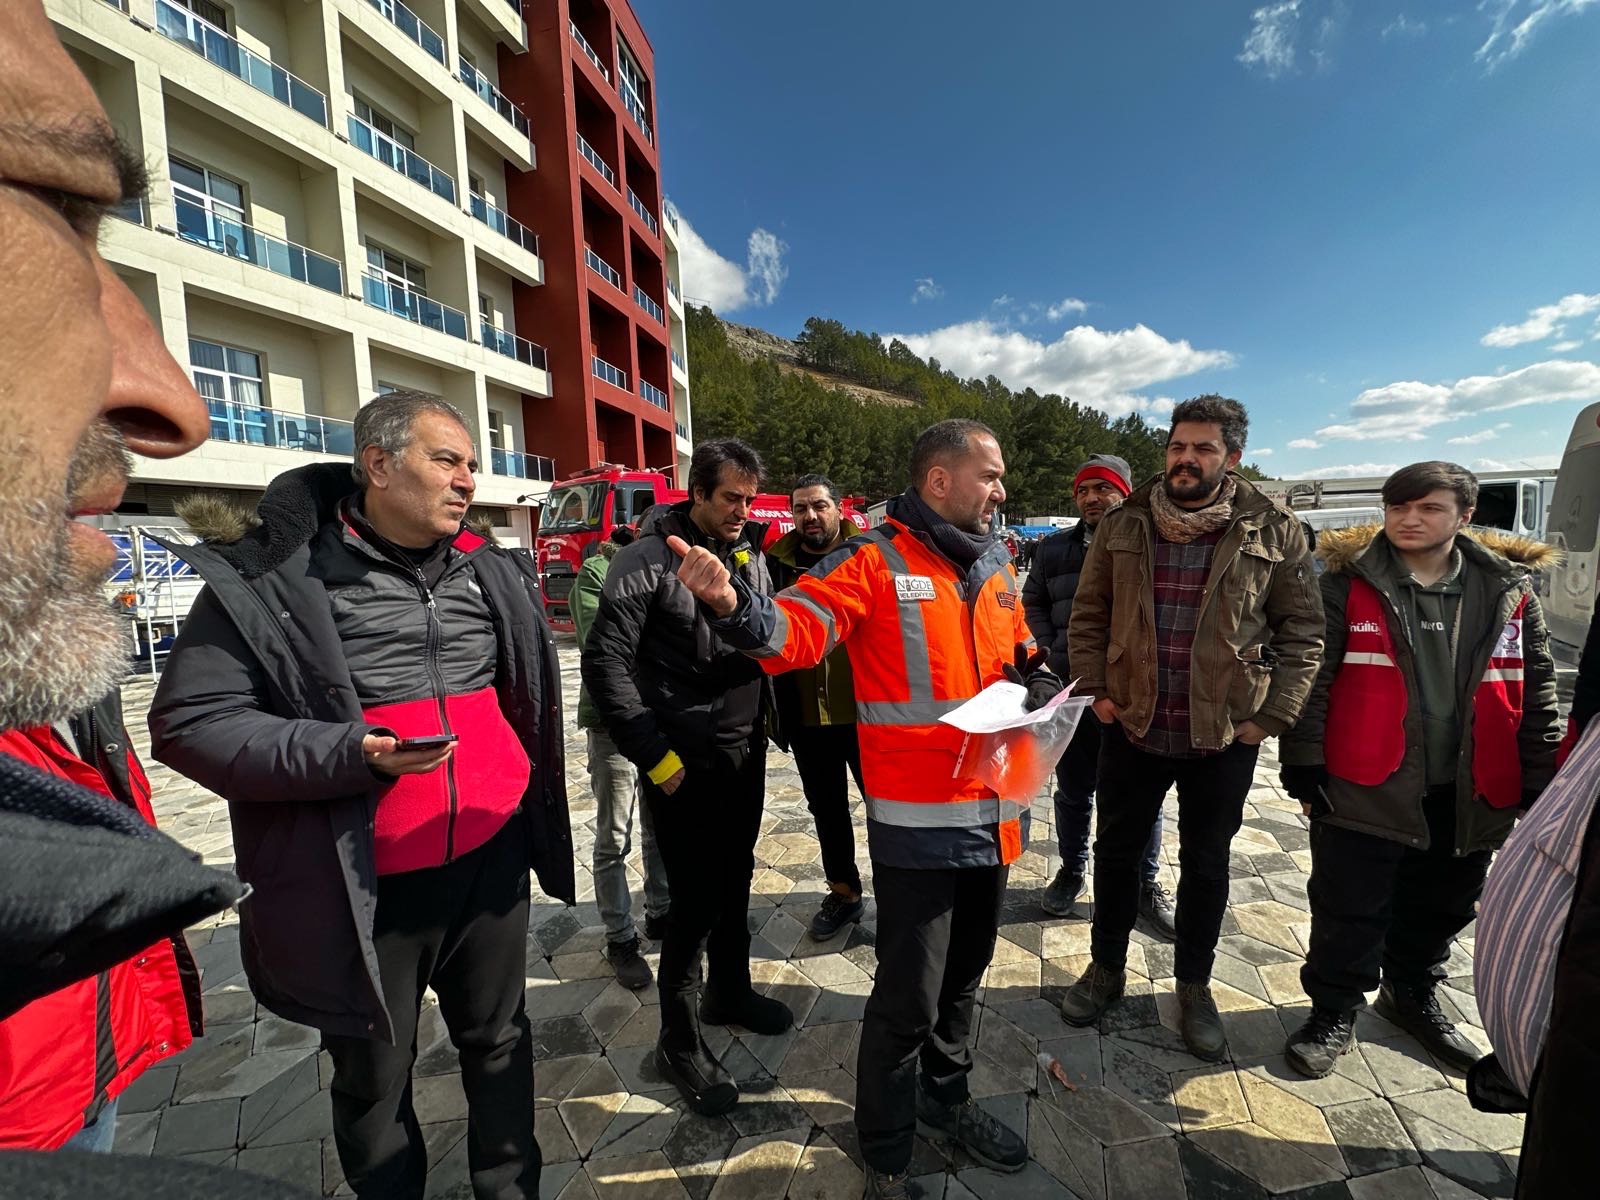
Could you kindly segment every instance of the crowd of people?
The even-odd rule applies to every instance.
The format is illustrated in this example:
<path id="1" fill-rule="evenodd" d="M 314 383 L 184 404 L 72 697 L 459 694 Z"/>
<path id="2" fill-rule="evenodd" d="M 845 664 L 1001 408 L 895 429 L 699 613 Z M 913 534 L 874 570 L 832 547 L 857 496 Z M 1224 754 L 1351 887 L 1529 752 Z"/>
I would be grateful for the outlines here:
<path id="1" fill-rule="evenodd" d="M 1008 680 L 1033 710 L 1071 686 L 1094 702 L 1057 765 L 1053 828 L 1060 870 L 1037 899 L 1044 917 L 1067 918 L 1093 879 L 1092 960 L 1060 1004 L 1067 1025 L 1094 1026 L 1122 996 L 1135 921 L 1172 938 L 1182 1041 L 1201 1060 L 1224 1059 L 1228 1041 L 1209 982 L 1228 897 L 1229 860 L 1265 741 L 1278 740 L 1282 787 L 1309 818 L 1311 936 L 1301 979 L 1313 1008 L 1285 1048 L 1295 1070 L 1320 1078 L 1350 1049 L 1365 1000 L 1468 1078 L 1476 1100 L 1532 1108 L 1524 1196 L 1565 1196 L 1589 1164 L 1580 1102 L 1600 907 L 1600 824 L 1588 821 L 1600 779 L 1600 643 L 1591 635 L 1564 744 L 1550 646 L 1532 581 L 1549 548 L 1471 528 L 1477 480 L 1451 462 L 1416 462 L 1386 480 L 1382 526 L 1324 534 L 1320 575 L 1300 521 L 1237 473 L 1249 425 L 1239 402 L 1208 394 L 1173 409 L 1164 471 L 1141 482 L 1112 454 L 1068 465 L 1080 523 L 1038 543 L 1024 584 L 995 523 L 1004 499 L 1004 447 L 976 420 L 941 420 L 922 432 L 882 524 L 858 529 L 824 475 L 793 481 L 794 530 L 769 547 L 749 511 L 764 479 L 759 455 L 731 437 L 696 447 L 684 502 L 657 508 L 585 563 L 572 596 L 583 684 L 577 711 L 596 808 L 593 892 L 617 980 L 661 996 L 655 1066 L 698 1114 L 728 1112 L 740 1089 L 702 1034 L 708 1024 L 780 1035 L 794 1014 L 752 985 L 748 909 L 771 743 L 792 753 L 815 825 L 828 887 L 808 934 L 831 940 L 876 905 L 876 971 L 860 1034 L 855 1115 L 868 1198 L 907 1200 L 918 1130 L 1001 1172 L 1027 1164 L 1027 1139 L 971 1098 L 973 1002 L 993 953 L 1012 866 L 1030 843 L 1033 796 L 1004 796 L 958 768 L 962 734 L 940 719 L 990 685 Z M 172 650 L 148 715 L 154 756 L 228 801 L 236 872 L 207 870 L 161 833 L 116 700 L 127 651 L 102 592 L 111 546 L 77 519 L 116 508 L 133 453 L 176 456 L 205 439 L 207 410 L 138 303 L 95 250 L 99 215 L 141 189 L 140 173 L 34 0 L 0 7 L 0 412 L 8 424 L 0 485 L 0 1149 L 0 1195 L 75 1196 L 161 1174 L 160 1195 L 292 1195 L 278 1184 L 175 1165 L 112 1168 L 92 1151 L 112 1148 L 118 1097 L 143 1071 L 189 1046 L 203 1022 L 184 926 L 236 904 L 245 974 L 264 1008 L 318 1030 L 332 1063 L 332 1122 L 339 1163 L 357 1197 L 422 1197 L 430 1164 L 412 1096 L 420 1009 L 431 989 L 460 1058 L 470 1187 L 479 1200 L 538 1196 L 534 1044 L 523 1002 L 531 888 L 571 905 L 577 890 L 558 660 L 532 565 L 466 528 L 477 462 L 467 417 L 435 395 L 393 392 L 361 408 L 352 465 L 315 463 L 276 477 L 251 520 L 175 548 L 207 583 Z M 1504 1031 L 1503 1068 L 1452 1024 L 1437 995 L 1451 946 L 1488 894 L 1514 904 L 1538 873 L 1490 877 L 1494 852 L 1528 811 L 1566 836 L 1541 926 L 1491 920 L 1497 988 L 1479 991 Z M 1176 789 L 1176 895 L 1162 886 L 1163 807 Z M 640 920 L 626 869 L 637 830 L 644 869 Z M 850 781 L 863 801 L 868 871 L 857 858 Z"/>

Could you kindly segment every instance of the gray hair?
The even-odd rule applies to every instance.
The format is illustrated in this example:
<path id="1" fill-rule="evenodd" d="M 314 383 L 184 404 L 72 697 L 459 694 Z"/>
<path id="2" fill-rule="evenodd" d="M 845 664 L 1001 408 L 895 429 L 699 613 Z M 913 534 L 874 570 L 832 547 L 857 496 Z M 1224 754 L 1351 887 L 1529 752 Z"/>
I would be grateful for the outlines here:
<path id="1" fill-rule="evenodd" d="M 354 421 L 354 458 L 351 469 L 354 480 L 364 487 L 368 482 L 362 460 L 364 449 L 374 445 L 398 463 L 412 442 L 415 421 L 424 414 L 432 412 L 448 417 L 470 432 L 470 425 L 460 409 L 436 395 L 418 390 L 402 389 L 381 395 L 360 409 Z"/>

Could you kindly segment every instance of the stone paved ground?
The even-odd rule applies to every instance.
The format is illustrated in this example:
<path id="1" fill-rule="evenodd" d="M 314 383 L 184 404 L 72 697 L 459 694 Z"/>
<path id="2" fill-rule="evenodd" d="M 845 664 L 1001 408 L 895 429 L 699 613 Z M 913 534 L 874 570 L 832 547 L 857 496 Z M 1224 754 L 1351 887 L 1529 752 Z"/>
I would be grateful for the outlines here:
<path id="1" fill-rule="evenodd" d="M 973 1093 L 1027 1138 L 1033 1161 L 1010 1177 L 974 1165 L 963 1153 L 919 1139 L 913 1168 L 942 1200 L 1170 1200 L 1294 1196 L 1306 1200 L 1437 1200 L 1512 1195 L 1521 1120 L 1473 1112 L 1458 1075 L 1438 1065 L 1410 1038 L 1368 1012 L 1360 1018 L 1360 1045 L 1326 1081 L 1303 1081 L 1284 1065 L 1283 1038 L 1307 1012 L 1297 975 L 1308 931 L 1306 822 L 1275 786 L 1276 759 L 1265 752 L 1232 858 L 1234 880 L 1214 982 L 1233 1057 L 1213 1066 L 1187 1054 L 1177 1033 L 1171 945 L 1137 931 L 1127 998 L 1095 1029 L 1071 1029 L 1057 1015 L 1059 999 L 1087 962 L 1090 900 L 1074 919 L 1046 919 L 1036 901 L 1056 866 L 1048 802 L 1037 807 L 1033 848 L 1014 866 L 1000 941 L 980 999 Z M 527 1004 L 538 1046 L 536 1130 L 546 1163 L 542 1195 L 567 1200 L 853 1200 L 862 1188 L 852 1121 L 856 1043 L 874 968 L 873 917 L 827 944 L 811 943 L 803 931 L 824 890 L 814 831 L 788 757 L 773 754 L 750 913 L 755 980 L 794 1009 L 798 1028 L 778 1038 L 709 1029 L 708 1040 L 741 1082 L 743 1100 L 726 1118 L 690 1115 L 649 1063 L 659 1024 L 653 990 L 635 996 L 611 980 L 587 867 L 594 834 L 581 737 L 567 742 L 581 904 L 535 903 L 528 943 Z M 225 918 L 191 934 L 203 972 L 208 1034 L 182 1056 L 149 1072 L 124 1096 L 116 1134 L 119 1152 L 200 1158 L 290 1179 L 319 1194 L 346 1194 L 330 1134 L 327 1063 L 312 1032 L 256 1008 L 240 970 L 237 921 Z M 425 1014 L 414 1100 L 431 1149 L 430 1197 L 466 1197 L 465 1110 L 455 1056 L 434 1007 Z M 226 807 L 185 780 L 153 766 L 161 826 L 217 863 L 233 857 Z M 1444 1002 L 1485 1046 L 1472 995 L 1469 935 L 1453 954 Z M 1052 1088 L 1034 1064 L 1040 1048 L 1060 1058 L 1076 1089 Z M 129 721 L 140 744 L 149 684 L 129 686 Z M 571 712 L 578 673 L 571 637 L 561 647 Z M 1169 806 L 1165 876 L 1174 883 L 1176 822 Z"/>

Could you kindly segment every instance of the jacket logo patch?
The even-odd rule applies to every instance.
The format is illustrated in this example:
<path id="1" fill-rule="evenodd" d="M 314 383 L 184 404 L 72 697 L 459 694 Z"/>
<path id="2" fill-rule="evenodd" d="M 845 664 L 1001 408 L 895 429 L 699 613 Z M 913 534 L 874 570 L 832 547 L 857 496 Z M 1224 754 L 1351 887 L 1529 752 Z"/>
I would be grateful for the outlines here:
<path id="1" fill-rule="evenodd" d="M 1373 620 L 1351 622 L 1348 627 L 1350 633 L 1371 633 L 1375 634 L 1381 632 L 1379 624 Z"/>
<path id="2" fill-rule="evenodd" d="M 1508 622 L 1503 629 L 1491 656 L 1498 658 L 1521 658 L 1521 618 L 1515 618 Z"/>
<path id="3" fill-rule="evenodd" d="M 901 601 L 933 601 L 936 597 L 934 586 L 931 577 L 910 575 L 895 575 L 897 598 Z"/>
<path id="4" fill-rule="evenodd" d="M 1001 591 L 996 594 L 996 599 L 1001 607 L 1008 610 L 1014 610 L 1017 598 L 1016 593 L 1007 591 Z"/>

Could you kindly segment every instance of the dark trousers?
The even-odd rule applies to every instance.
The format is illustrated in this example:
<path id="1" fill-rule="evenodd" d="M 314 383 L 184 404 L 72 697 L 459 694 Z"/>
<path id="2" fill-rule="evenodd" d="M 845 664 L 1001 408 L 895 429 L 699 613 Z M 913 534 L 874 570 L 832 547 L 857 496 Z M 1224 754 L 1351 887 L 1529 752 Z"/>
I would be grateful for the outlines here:
<path id="1" fill-rule="evenodd" d="M 1492 856 L 1488 850 L 1455 856 L 1455 783 L 1429 789 L 1424 801 L 1431 843 L 1425 852 L 1391 840 L 1314 820 L 1311 833 L 1313 867 L 1308 885 L 1312 916 L 1309 950 L 1301 972 L 1302 986 L 1315 1006 L 1349 1012 L 1363 1005 L 1366 993 L 1378 987 L 1381 977 L 1407 988 L 1430 989 L 1442 978 L 1452 941 L 1473 918 Z"/>
<path id="2" fill-rule="evenodd" d="M 662 1044 L 672 1049 L 689 1049 L 697 1045 L 698 1025 L 695 1014 L 700 963 L 705 954 L 707 988 L 717 996 L 736 999 L 750 990 L 748 908 L 754 863 L 753 848 L 759 834 L 764 797 L 765 743 L 746 749 L 718 751 L 714 765 L 690 766 L 680 787 L 670 796 L 644 778 L 645 802 L 650 805 L 670 896 L 670 914 L 658 968 Z"/>
<path id="3" fill-rule="evenodd" d="M 968 1042 L 976 990 L 992 958 L 1009 869 L 1000 866 L 922 870 L 893 867 L 873 862 L 873 880 L 878 909 L 874 985 L 865 1010 L 857 1062 L 856 1124 L 863 1158 L 875 1171 L 905 1172 L 911 1160 L 915 1129 L 916 1069 L 920 1058 L 922 1089 L 941 1104 L 960 1104 L 966 1099 L 973 1058 Z"/>
<path id="4" fill-rule="evenodd" d="M 331 1100 L 335 1142 L 344 1174 L 357 1196 L 395 1200 L 421 1200 L 428 1170 L 425 1144 L 412 1103 L 412 1067 L 416 1056 L 418 1015 L 425 987 L 432 986 L 461 1065 L 461 1080 L 468 1106 L 468 1163 L 475 1200 L 532 1200 L 539 1195 L 541 1156 L 533 1132 L 534 1093 L 532 1040 L 524 1006 L 530 880 L 522 818 L 514 816 L 489 842 L 445 866 L 379 877 L 374 922 L 374 941 L 385 1000 L 393 1024 L 395 1043 L 324 1034 L 323 1045 L 334 1061 Z"/>
<path id="5" fill-rule="evenodd" d="M 1057 786 L 1054 796 L 1055 830 L 1062 866 L 1082 876 L 1087 870 L 1100 747 L 1102 739 L 1101 724 L 1092 712 L 1085 712 L 1057 766 Z M 1159 869 L 1163 819 L 1158 809 L 1141 862 L 1141 879 L 1146 886 L 1155 882 Z"/>
<path id="6" fill-rule="evenodd" d="M 1141 887 L 1140 866 L 1152 825 L 1170 788 L 1176 784 L 1179 804 L 1179 884 L 1176 895 L 1174 976 L 1181 982 L 1208 982 L 1229 893 L 1229 846 L 1240 825 L 1259 749 L 1236 741 L 1219 753 L 1193 758 L 1178 758 L 1152 753 L 1132 744 L 1118 721 L 1103 727 L 1098 777 L 1098 820 L 1095 847 L 1095 908 L 1091 941 L 1092 957 L 1107 968 L 1124 968 L 1128 938 L 1136 920 Z"/>
<path id="7" fill-rule="evenodd" d="M 809 808 L 815 822 L 827 882 L 848 886 L 855 895 L 861 895 L 862 883 L 855 859 L 855 841 L 849 806 L 848 778 L 854 776 L 858 789 L 862 788 L 859 748 L 855 723 L 838 725 L 798 726 L 789 732 L 791 749 Z"/>

